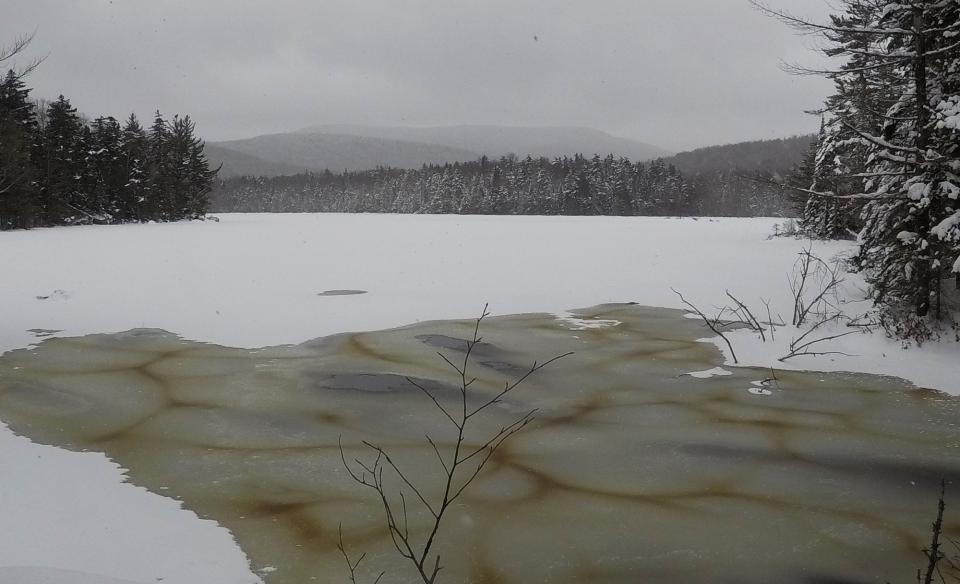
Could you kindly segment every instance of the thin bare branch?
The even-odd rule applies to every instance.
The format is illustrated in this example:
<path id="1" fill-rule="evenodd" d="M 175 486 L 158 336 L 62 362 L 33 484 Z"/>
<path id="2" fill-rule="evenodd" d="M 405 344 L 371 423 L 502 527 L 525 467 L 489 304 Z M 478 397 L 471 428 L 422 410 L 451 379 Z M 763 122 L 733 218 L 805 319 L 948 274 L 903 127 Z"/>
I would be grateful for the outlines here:
<path id="1" fill-rule="evenodd" d="M 450 507 L 478 477 L 496 452 L 506 441 L 533 421 L 537 410 L 533 409 L 499 430 L 475 447 L 466 447 L 466 426 L 470 420 L 501 400 L 505 395 L 514 390 L 535 373 L 572 353 L 559 355 L 541 363 L 535 362 L 523 375 L 511 382 L 505 382 L 503 389 L 474 408 L 467 408 L 471 399 L 470 388 L 478 378 L 469 375 L 468 370 L 473 350 L 482 340 L 479 331 L 481 323 L 490 314 L 486 304 L 482 313 L 476 320 L 471 339 L 466 341 L 463 364 L 459 366 L 442 353 L 438 353 L 442 360 L 456 372 L 460 380 L 458 406 L 452 408 L 444 407 L 436 396 L 422 384 L 408 377 L 407 381 L 425 394 L 449 422 L 455 432 L 452 450 L 446 457 L 437 443 L 429 434 L 424 435 L 443 470 L 443 488 L 439 497 L 432 498 L 409 478 L 386 450 L 368 441 L 361 442 L 375 455 L 372 463 L 356 459 L 351 463 L 347 462 L 342 440 L 338 441 L 342 462 L 352 480 L 375 491 L 381 503 L 388 532 L 397 552 L 412 564 L 424 584 L 434 584 L 443 567 L 440 554 L 432 552 L 445 516 Z M 424 536 L 415 538 L 410 532 L 408 502 L 408 493 L 414 494 L 411 501 L 430 513 L 433 519 Z M 399 484 L 391 488 L 385 484 L 384 471 L 399 479 Z M 351 563 L 347 556 L 348 568 L 355 572 L 357 563 Z M 387 495 L 395 489 L 396 495 Z"/>
<path id="2" fill-rule="evenodd" d="M 710 319 L 697 307 L 685 299 L 683 295 L 678 291 L 671 287 L 671 289 L 680 299 L 682 303 L 701 318 L 709 329 L 723 339 L 730 350 L 731 356 L 735 364 L 737 364 L 738 360 L 731 343 L 716 324 Z"/>

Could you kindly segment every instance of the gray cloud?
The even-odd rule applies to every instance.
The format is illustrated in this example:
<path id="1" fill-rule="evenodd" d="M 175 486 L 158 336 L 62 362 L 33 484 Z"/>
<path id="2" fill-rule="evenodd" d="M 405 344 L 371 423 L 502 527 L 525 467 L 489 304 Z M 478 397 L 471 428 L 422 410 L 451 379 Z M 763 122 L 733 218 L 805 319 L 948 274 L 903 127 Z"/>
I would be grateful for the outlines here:
<path id="1" fill-rule="evenodd" d="M 37 29 L 32 51 L 50 57 L 28 80 L 38 97 L 68 96 L 84 113 L 123 116 L 133 110 L 143 117 L 154 111 L 191 113 L 206 139 L 231 139 L 325 123 L 409 125 L 484 124 L 589 126 L 674 149 L 813 131 L 818 123 L 802 110 L 818 106 L 830 88 L 824 79 L 790 76 L 779 69 L 780 60 L 821 63 L 806 39 L 752 9 L 745 0 L 528 0 L 318 0 L 162 0 L 6 0 L 14 5 L 0 22 L 0 40 Z M 819 0 L 779 0 L 775 4 L 813 17 L 824 17 L 829 8 Z"/>

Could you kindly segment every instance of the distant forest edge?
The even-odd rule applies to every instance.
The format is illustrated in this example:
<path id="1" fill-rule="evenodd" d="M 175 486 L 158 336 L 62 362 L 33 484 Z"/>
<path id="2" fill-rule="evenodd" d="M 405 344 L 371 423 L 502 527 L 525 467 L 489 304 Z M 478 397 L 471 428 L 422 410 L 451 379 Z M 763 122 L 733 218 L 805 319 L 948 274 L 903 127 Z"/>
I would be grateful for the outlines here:
<path id="1" fill-rule="evenodd" d="M 203 142 L 194 135 L 194 124 L 189 116 L 175 116 L 168 122 L 158 111 L 149 129 L 144 129 L 133 114 L 122 124 L 112 116 L 86 121 L 63 95 L 53 102 L 33 101 L 21 75 L 11 69 L 0 83 L 0 230 L 65 225 L 177 220 L 203 217 L 209 209 L 208 197 L 216 174 L 205 157 Z"/>
<path id="2" fill-rule="evenodd" d="M 633 162 L 624 157 L 595 155 L 552 158 L 508 155 L 493 161 L 484 156 L 475 161 L 425 165 L 418 169 L 397 169 L 382 167 L 365 171 L 311 172 L 275 177 L 234 177 L 216 181 L 211 198 L 212 212 L 357 212 L 467 214 L 599 215 L 785 216 L 794 212 L 789 198 L 778 184 L 786 181 L 802 183 L 806 178 L 797 176 L 805 152 L 810 148 L 814 135 L 788 138 L 709 147 L 647 162 Z"/>
<path id="3" fill-rule="evenodd" d="M 814 137 L 806 136 L 704 148 L 650 161 L 634 162 L 618 153 L 631 152 L 643 157 L 662 149 L 585 128 L 512 128 L 485 126 L 407 129 L 401 128 L 323 127 L 229 143 L 271 150 L 276 142 L 285 148 L 270 155 L 291 157 L 285 166 L 276 159 L 261 167 L 255 154 L 232 152 L 247 168 L 269 174 L 283 167 L 287 175 L 216 178 L 219 167 L 207 158 L 221 146 L 206 146 L 195 134 L 195 125 L 188 115 L 165 119 L 158 111 L 147 129 L 132 114 L 123 123 L 110 116 L 85 119 L 63 95 L 53 102 L 33 100 L 20 72 L 10 71 L 0 81 L 0 230 L 66 225 L 161 221 L 200 218 L 211 212 L 359 212 L 460 214 L 769 216 L 790 214 L 790 200 L 777 183 L 795 174 Z M 294 172 L 316 152 L 328 156 L 332 147 L 345 143 L 360 150 L 336 153 L 341 157 L 356 153 L 355 163 L 391 157 L 411 161 L 442 154 L 435 164 L 417 164 L 414 169 L 379 166 L 365 170 Z M 494 151 L 517 145 L 542 156 L 482 156 L 470 161 L 471 150 Z M 578 146 L 613 149 L 614 154 L 549 156 L 543 154 L 571 150 Z M 357 137 L 323 133 L 332 131 L 358 131 Z M 411 140 L 435 140 L 440 146 Z M 382 132 L 380 138 L 362 132 Z"/>

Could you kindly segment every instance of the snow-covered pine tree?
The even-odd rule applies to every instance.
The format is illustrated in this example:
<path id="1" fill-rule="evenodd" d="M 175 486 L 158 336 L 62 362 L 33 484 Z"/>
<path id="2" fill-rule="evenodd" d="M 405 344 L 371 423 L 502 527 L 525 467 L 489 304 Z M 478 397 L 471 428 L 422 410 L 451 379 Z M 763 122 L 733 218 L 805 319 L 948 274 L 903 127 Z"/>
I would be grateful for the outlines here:
<path id="1" fill-rule="evenodd" d="M 117 221 L 120 214 L 118 204 L 123 187 L 127 180 L 126 169 L 122 159 L 122 130 L 117 120 L 112 117 L 98 117 L 90 126 L 89 141 L 86 145 L 84 177 L 87 183 L 83 189 L 87 196 L 86 208 L 94 215 L 105 221 Z"/>
<path id="2" fill-rule="evenodd" d="M 189 116 L 184 116 L 182 121 L 184 139 L 188 145 L 187 154 L 185 191 L 183 195 L 184 202 L 182 218 L 201 218 L 206 214 L 209 208 L 209 197 L 214 179 L 219 169 L 211 169 L 204 152 L 204 142 L 195 135 L 195 125 Z"/>
<path id="3" fill-rule="evenodd" d="M 882 136 L 861 132 L 871 148 L 866 170 L 871 177 L 864 189 L 870 196 L 864 211 L 865 226 L 862 233 L 861 266 L 867 270 L 875 299 L 887 306 L 898 331 L 921 339 L 926 333 L 925 321 L 930 317 L 942 318 L 943 279 L 956 266 L 960 233 L 957 196 L 960 191 L 960 129 L 956 123 L 960 116 L 948 113 L 960 103 L 960 90 L 957 79 L 960 54 L 960 20 L 957 16 L 958 2 L 941 0 L 935 2 L 885 3 L 874 26 L 884 32 L 873 51 L 882 55 L 895 75 L 905 81 L 892 86 L 897 92 L 896 99 L 885 112 Z M 911 306 L 914 318 L 906 317 L 905 307 Z"/>
<path id="4" fill-rule="evenodd" d="M 26 88 L 18 74 L 10 70 L 0 84 L 0 229 L 29 228 L 38 222 L 40 211 L 37 199 L 36 174 L 33 157 L 38 131 L 35 111 L 29 97 L 30 90 Z"/>
<path id="5" fill-rule="evenodd" d="M 85 153 L 82 138 L 84 125 L 76 110 L 64 96 L 60 95 L 57 99 L 49 104 L 46 114 L 46 123 L 40 157 L 40 201 L 44 224 L 53 225 L 86 220 L 90 213 L 75 204 L 82 198 L 81 183 L 83 177 Z"/>
<path id="6" fill-rule="evenodd" d="M 117 216 L 120 221 L 141 221 L 145 219 L 144 208 L 149 187 L 149 180 L 147 163 L 148 149 L 147 136 L 135 115 L 131 114 L 125 123 L 122 133 L 121 142 L 121 161 L 124 171 L 125 182 L 117 193 Z"/>
<path id="7" fill-rule="evenodd" d="M 920 340 L 930 335 L 929 321 L 945 316 L 942 310 L 944 283 L 950 272 L 960 272 L 957 241 L 960 237 L 960 220 L 957 197 L 960 192 L 960 64 L 960 0 L 917 0 L 907 3 L 890 0 L 844 0 L 844 18 L 834 18 L 830 24 L 812 23 L 782 12 L 765 9 L 798 28 L 819 34 L 831 44 L 832 55 L 848 57 L 848 65 L 826 74 L 842 79 L 852 76 L 860 80 L 863 105 L 840 90 L 828 104 L 828 110 L 839 98 L 845 102 L 831 111 L 837 125 L 851 136 L 849 140 L 838 140 L 838 145 L 854 144 L 863 149 L 863 171 L 851 166 L 836 175 L 861 186 L 860 192 L 842 193 L 810 189 L 813 196 L 865 200 L 858 267 L 866 272 L 873 298 L 882 308 L 891 333 Z"/>
<path id="8" fill-rule="evenodd" d="M 619 158 L 614 164 L 613 172 L 609 185 L 609 190 L 608 195 L 610 199 L 610 207 L 612 214 L 624 216 L 630 216 L 635 214 L 635 210 L 633 204 L 633 182 L 634 167 L 627 158 Z"/>
<path id="9" fill-rule="evenodd" d="M 170 131 L 168 124 L 158 110 L 154 117 L 154 121 L 148 134 L 148 142 L 149 196 L 144 206 L 146 211 L 145 215 L 148 219 L 159 220 L 168 220 L 172 212 L 172 182 L 171 157 L 169 153 Z"/>
<path id="10" fill-rule="evenodd" d="M 805 154 L 803 159 L 790 176 L 787 183 L 792 187 L 790 201 L 799 217 L 799 225 L 802 232 L 809 237 L 827 239 L 841 239 L 849 236 L 852 222 L 851 202 L 833 197 L 811 196 L 808 191 L 820 189 L 825 191 L 836 192 L 840 189 L 838 182 L 834 177 L 836 165 L 840 163 L 841 157 L 830 158 L 826 126 L 824 121 L 816 140 Z"/>
<path id="11" fill-rule="evenodd" d="M 885 124 L 884 112 L 895 98 L 891 90 L 891 68 L 887 66 L 887 61 L 874 50 L 878 39 L 877 35 L 862 31 L 874 25 L 884 0 L 847 0 L 842 6 L 843 12 L 831 16 L 830 28 L 822 33 L 831 42 L 824 52 L 831 57 L 846 57 L 845 61 L 837 70 L 823 72 L 834 82 L 834 94 L 829 97 L 821 111 L 822 120 L 812 182 L 808 188 L 817 192 L 827 192 L 843 196 L 862 192 L 872 144 L 861 136 L 861 131 L 878 136 Z M 858 225 L 857 214 L 859 207 L 854 200 L 835 197 L 810 197 L 804 209 L 801 226 L 808 235 L 823 238 L 841 238 Z"/>

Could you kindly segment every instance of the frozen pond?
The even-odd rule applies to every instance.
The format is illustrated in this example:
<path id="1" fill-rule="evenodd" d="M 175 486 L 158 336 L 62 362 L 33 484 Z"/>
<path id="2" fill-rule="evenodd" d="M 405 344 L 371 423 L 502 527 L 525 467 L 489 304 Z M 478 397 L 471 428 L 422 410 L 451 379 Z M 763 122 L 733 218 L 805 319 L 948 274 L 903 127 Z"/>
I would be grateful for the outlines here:
<path id="1" fill-rule="evenodd" d="M 531 378 L 481 425 L 484 434 L 529 409 L 539 408 L 537 420 L 507 444 L 454 509 L 440 537 L 444 582 L 517 583 L 711 582 L 750 583 L 907 582 L 921 564 L 940 479 L 960 480 L 960 399 L 911 389 L 898 380 L 864 375 L 776 372 L 777 382 L 759 386 L 772 372 L 739 367 L 727 375 L 686 375 L 716 368 L 721 359 L 712 345 L 695 342 L 706 332 L 678 311 L 618 305 L 580 311 L 582 322 L 532 314 L 485 320 L 474 366 L 477 393 L 490 395 L 536 360 L 577 351 Z M 365 439 L 387 446 L 426 492 L 440 487 L 438 463 L 423 434 L 430 433 L 443 449 L 452 437 L 442 415 L 403 376 L 415 377 L 445 399 L 456 392 L 456 380 L 435 351 L 456 355 L 473 326 L 471 321 L 423 323 L 389 331 L 338 335 L 295 346 L 248 350 L 191 342 L 158 330 L 43 340 L 35 349 L 10 352 L 0 359 L 0 418 L 15 431 L 41 443 L 103 452 L 130 470 L 131 482 L 184 501 L 188 508 L 229 528 L 253 563 L 269 584 L 347 581 L 336 546 L 339 523 L 350 551 L 367 553 L 370 573 L 387 570 L 386 582 L 414 582 L 410 569 L 395 559 L 378 501 L 347 478 L 337 445 L 340 435 L 350 456 Z M 955 518 L 947 532 L 960 536 Z"/>

